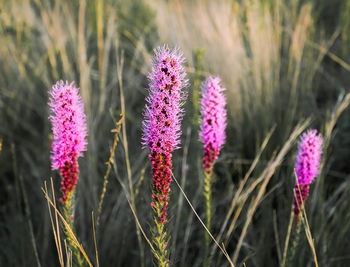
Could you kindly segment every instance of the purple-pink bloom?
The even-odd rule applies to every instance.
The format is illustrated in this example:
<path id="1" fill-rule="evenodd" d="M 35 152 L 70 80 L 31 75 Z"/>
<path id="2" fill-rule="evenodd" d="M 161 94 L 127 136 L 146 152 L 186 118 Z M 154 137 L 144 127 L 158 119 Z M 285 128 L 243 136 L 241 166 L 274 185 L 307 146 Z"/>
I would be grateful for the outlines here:
<path id="1" fill-rule="evenodd" d="M 51 114 L 49 118 L 52 124 L 53 138 L 51 155 L 52 165 L 52 169 L 60 169 L 63 178 L 61 191 L 62 190 L 64 194 L 62 198 L 63 202 L 69 193 L 73 190 L 78 178 L 77 175 L 79 171 L 78 168 L 77 158 L 82 156 L 82 151 L 86 151 L 87 142 L 86 139 L 87 134 L 86 119 L 84 112 L 84 108 L 82 100 L 79 94 L 79 89 L 73 86 L 74 82 L 71 83 L 59 81 L 52 88 L 50 92 L 49 104 Z"/>
<path id="2" fill-rule="evenodd" d="M 295 162 L 295 170 L 297 178 L 297 183 L 294 189 L 295 196 L 294 201 L 294 211 L 296 217 L 302 211 L 302 203 L 307 199 L 310 185 L 314 179 L 319 173 L 322 151 L 323 139 L 321 134 L 317 134 L 317 130 L 310 130 L 302 135 L 299 144 Z"/>
<path id="3" fill-rule="evenodd" d="M 143 145 L 149 147 L 153 174 L 153 197 L 152 207 L 160 212 L 158 219 L 160 223 L 166 223 L 166 208 L 168 204 L 168 195 L 170 191 L 171 173 L 171 169 L 172 165 L 171 160 L 172 156 L 171 152 L 179 147 L 180 142 L 179 138 L 181 133 L 180 129 L 180 125 L 183 115 L 182 105 L 185 93 L 181 89 L 187 85 L 186 74 L 182 65 L 184 60 L 181 53 L 178 49 L 170 50 L 167 45 L 154 50 L 155 55 L 152 66 L 152 71 L 149 75 L 150 84 L 149 85 L 149 95 L 146 99 L 147 103 L 145 107 L 143 126 Z"/>
<path id="4" fill-rule="evenodd" d="M 295 162 L 295 169 L 298 181 L 298 184 L 303 185 L 307 185 L 311 184 L 314 178 L 318 176 L 322 152 L 322 148 L 323 140 L 321 134 L 317 135 L 317 130 L 311 130 L 302 135 L 299 144 Z"/>
<path id="5" fill-rule="evenodd" d="M 223 92 L 225 88 L 221 87 L 220 83 L 221 79 L 218 77 L 208 77 L 202 86 L 201 111 L 202 118 L 200 134 L 200 139 L 204 144 L 205 151 L 203 161 L 203 166 L 207 172 L 211 172 L 212 166 L 219 154 L 223 144 L 225 143 L 226 136 L 225 132 L 226 126 L 226 118 L 227 114 L 225 106 L 226 106 L 226 98 Z"/>
<path id="6" fill-rule="evenodd" d="M 178 147 L 180 142 L 179 138 L 181 133 L 180 129 L 181 127 L 180 123 L 183 115 L 182 102 L 184 95 L 182 88 L 187 85 L 187 80 L 184 79 L 186 74 L 182 65 L 184 60 L 181 52 L 177 49 L 171 50 L 166 46 L 155 48 L 155 54 L 152 66 L 152 71 L 148 77 L 150 81 L 149 88 L 149 95 L 146 99 L 147 103 L 145 109 L 145 119 L 143 122 L 143 144 L 148 146 L 151 151 L 156 153 L 171 152 Z"/>

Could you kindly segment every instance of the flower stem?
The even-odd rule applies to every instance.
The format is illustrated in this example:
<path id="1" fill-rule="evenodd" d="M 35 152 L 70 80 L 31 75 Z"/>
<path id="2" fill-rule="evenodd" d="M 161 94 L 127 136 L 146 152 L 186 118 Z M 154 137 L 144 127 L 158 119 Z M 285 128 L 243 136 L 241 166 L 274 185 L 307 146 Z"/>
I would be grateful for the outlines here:
<path id="1" fill-rule="evenodd" d="M 297 223 L 300 221 L 301 214 L 299 214 L 296 223 L 296 231 L 295 231 L 293 243 L 291 249 L 291 253 L 289 257 L 288 256 L 288 260 L 289 258 L 287 266 L 294 266 L 293 264 L 296 252 L 300 239 L 301 223 Z"/>
<path id="2" fill-rule="evenodd" d="M 213 181 L 212 180 L 212 171 L 207 172 L 206 170 L 205 172 L 204 185 L 204 196 L 206 200 L 206 226 L 209 231 L 210 231 L 211 225 L 211 202 L 212 196 L 211 185 Z M 210 240 L 208 233 L 206 231 L 205 236 L 205 255 L 204 266 L 209 266 L 210 264 L 210 259 L 208 259 L 209 242 Z"/>
<path id="3" fill-rule="evenodd" d="M 154 212 L 154 218 L 155 226 L 152 231 L 152 239 L 156 249 L 154 252 L 154 256 L 158 261 L 158 267 L 164 267 L 169 266 L 169 252 L 167 249 L 168 240 L 166 228 L 167 218 L 167 209 L 169 198 L 170 188 L 170 184 L 172 180 L 171 175 L 171 154 L 154 154 L 150 156 L 152 164 L 153 178 L 152 202 L 151 205 Z"/>
<path id="4" fill-rule="evenodd" d="M 68 245 L 71 251 L 72 255 L 72 266 L 83 266 L 83 260 L 81 257 L 79 249 L 74 242 L 72 237 L 69 231 L 68 232 L 64 226 L 63 228 L 68 241 Z M 74 226 L 73 221 L 74 223 L 73 210 L 72 206 L 74 195 L 74 191 L 73 191 L 68 194 L 68 195 L 63 207 L 63 214 L 64 218 L 69 225 L 72 230 L 73 232 L 74 230 Z"/>
<path id="5" fill-rule="evenodd" d="M 152 230 L 152 241 L 155 246 L 155 251 L 153 251 L 154 257 L 157 259 L 159 267 L 165 267 L 169 266 L 169 254 L 167 248 L 168 239 L 165 225 L 165 221 L 160 221 L 159 218 L 162 218 L 163 209 L 163 205 L 159 202 L 161 201 L 155 201 L 155 199 L 152 203 L 153 211 L 154 209 L 155 214 L 154 218 L 155 226 Z"/>

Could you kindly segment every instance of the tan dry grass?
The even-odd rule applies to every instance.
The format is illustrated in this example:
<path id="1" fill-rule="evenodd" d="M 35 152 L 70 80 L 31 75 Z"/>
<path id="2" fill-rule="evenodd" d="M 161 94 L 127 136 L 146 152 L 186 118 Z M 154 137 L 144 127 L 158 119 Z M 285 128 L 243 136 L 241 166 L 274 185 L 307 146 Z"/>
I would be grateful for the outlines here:
<path id="1" fill-rule="evenodd" d="M 230 109 L 235 118 L 240 117 L 242 108 L 258 109 L 274 100 L 276 90 L 289 90 L 292 95 L 299 87 L 301 70 L 307 70 L 312 71 L 319 66 L 314 60 L 302 61 L 302 57 L 311 50 L 307 45 L 308 38 L 312 38 L 312 29 L 311 6 L 307 4 L 298 7 L 299 1 L 293 1 L 294 5 L 289 6 L 282 1 L 273 0 L 268 4 L 256 0 L 246 1 L 241 3 L 233 1 L 185 1 L 179 0 L 168 2 L 153 0 L 148 0 L 157 11 L 157 19 L 162 40 L 178 45 L 184 50 L 186 58 L 190 59 L 194 49 L 201 48 L 206 52 L 204 58 L 204 65 L 209 72 L 215 75 L 219 74 L 223 79 L 223 83 L 228 89 Z M 283 81 L 279 80 L 282 72 L 286 72 Z M 288 49 L 288 53 L 282 56 L 282 49 Z M 309 68 L 304 68 L 306 63 Z M 296 103 L 291 103 L 292 107 Z"/>

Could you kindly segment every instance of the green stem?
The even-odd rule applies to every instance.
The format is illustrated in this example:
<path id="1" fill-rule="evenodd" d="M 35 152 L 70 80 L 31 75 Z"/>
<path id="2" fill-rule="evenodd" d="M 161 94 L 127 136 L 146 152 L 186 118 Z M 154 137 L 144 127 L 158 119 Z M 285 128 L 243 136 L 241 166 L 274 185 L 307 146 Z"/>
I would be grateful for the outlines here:
<path id="1" fill-rule="evenodd" d="M 288 258 L 288 262 L 287 266 L 294 266 L 293 264 L 296 252 L 300 239 L 301 224 L 300 221 L 301 213 L 299 213 L 299 217 L 297 221 L 296 222 L 296 229 L 293 242 L 291 249 L 291 253 L 289 257 Z"/>
<path id="2" fill-rule="evenodd" d="M 73 240 L 73 238 L 70 233 L 65 227 L 64 228 L 63 226 L 66 237 L 67 237 L 69 249 L 71 250 L 72 256 L 72 266 L 83 266 L 83 260 L 81 257 L 79 249 L 76 245 Z M 70 192 L 72 193 L 69 193 L 63 207 L 63 214 L 64 218 L 69 225 L 73 232 L 74 232 L 74 227 L 73 223 L 74 217 L 72 205 L 73 204 L 74 192 Z"/>
<path id="3" fill-rule="evenodd" d="M 206 200 L 206 226 L 209 231 L 210 231 L 211 225 L 211 202 L 212 196 L 211 185 L 213 181 L 212 180 L 212 172 L 205 172 L 204 185 L 204 196 Z M 210 259 L 208 259 L 209 247 L 210 238 L 207 232 L 205 232 L 205 259 L 203 265 L 205 266 L 209 266 L 210 264 Z"/>
<path id="4" fill-rule="evenodd" d="M 159 218 L 163 215 L 161 211 L 163 206 L 158 202 L 153 202 L 154 206 L 153 210 L 154 210 L 155 214 L 154 218 L 155 226 L 152 230 L 152 241 L 155 246 L 155 250 L 151 252 L 153 252 L 155 258 L 157 259 L 159 267 L 168 267 L 169 265 L 169 253 L 167 249 L 168 239 L 166 230 L 164 222 L 159 222 Z"/>

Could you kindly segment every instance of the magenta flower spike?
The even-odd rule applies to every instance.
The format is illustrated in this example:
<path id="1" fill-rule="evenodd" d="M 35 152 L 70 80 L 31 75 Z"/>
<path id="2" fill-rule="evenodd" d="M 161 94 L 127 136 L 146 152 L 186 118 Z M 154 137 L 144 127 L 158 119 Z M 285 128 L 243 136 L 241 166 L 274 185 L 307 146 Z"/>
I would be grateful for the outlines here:
<path id="1" fill-rule="evenodd" d="M 148 103 L 145 107 L 145 118 L 143 122 L 143 144 L 149 148 L 150 152 L 149 158 L 151 159 L 153 175 L 153 200 L 152 205 L 153 209 L 160 208 L 159 223 L 165 223 L 167 219 L 166 209 L 168 204 L 169 187 L 172 180 L 171 175 L 172 162 L 171 162 L 173 150 L 178 148 L 180 143 L 179 137 L 181 133 L 180 128 L 180 123 L 183 117 L 182 102 L 184 99 L 184 94 L 182 88 L 187 85 L 186 74 L 182 65 L 184 60 L 181 53 L 178 49 L 170 50 L 167 45 L 154 50 L 155 54 L 152 67 L 152 71 L 149 75 L 150 82 L 149 87 L 149 96 L 145 99 Z M 155 207 L 158 205 L 162 207 Z"/>
<path id="2" fill-rule="evenodd" d="M 225 142 L 226 136 L 225 132 L 226 126 L 226 117 L 227 115 L 225 107 L 226 105 L 226 99 L 223 93 L 226 89 L 220 86 L 221 79 L 218 77 L 214 78 L 209 76 L 203 84 L 202 89 L 201 107 L 202 123 L 201 121 L 200 139 L 204 144 L 204 148 L 203 167 L 207 173 L 212 173 L 212 167 L 219 154 L 222 147 Z"/>
<path id="3" fill-rule="evenodd" d="M 51 157 L 52 163 L 52 169 L 59 169 L 62 177 L 62 185 L 61 190 L 63 194 L 61 200 L 64 204 L 69 194 L 74 190 L 74 188 L 77 183 L 79 170 L 78 167 L 78 157 L 82 156 L 82 151 L 86 151 L 87 142 L 86 139 L 87 134 L 86 117 L 84 113 L 84 108 L 82 100 L 79 94 L 79 89 L 73 86 L 74 82 L 71 83 L 60 81 L 51 87 L 49 103 L 51 115 L 49 117 L 52 124 L 53 137 Z"/>
<path id="4" fill-rule="evenodd" d="M 153 174 L 152 181 L 152 201 L 151 205 L 155 215 L 155 222 L 156 226 L 152 232 L 153 236 L 152 240 L 157 249 L 156 257 L 160 266 L 169 266 L 168 252 L 167 248 L 168 238 L 166 234 L 165 225 L 167 221 L 167 209 L 172 178 L 172 152 L 179 147 L 180 142 L 181 126 L 180 124 L 183 116 L 182 106 L 185 95 L 182 89 L 187 85 L 186 74 L 182 65 L 184 60 L 181 53 L 178 49 L 170 50 L 167 45 L 154 50 L 154 58 L 152 64 L 152 71 L 149 75 L 149 95 L 146 99 L 147 103 L 145 107 L 143 126 L 143 145 L 148 147 L 150 151 L 149 157 L 151 161 Z"/>
<path id="5" fill-rule="evenodd" d="M 317 130 L 310 130 L 302 135 L 298 147 L 298 151 L 296 156 L 295 165 L 295 170 L 297 178 L 297 183 L 294 189 L 295 196 L 294 199 L 294 206 L 293 210 L 296 218 L 302 210 L 302 205 L 308 197 L 309 187 L 313 180 L 319 175 L 323 141 L 321 134 L 317 134 Z"/>

